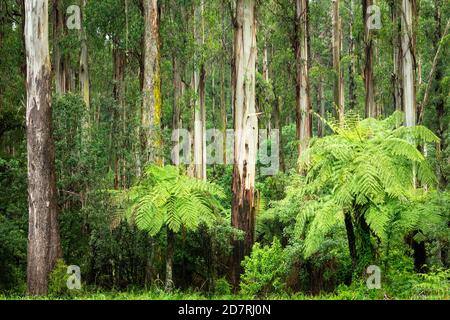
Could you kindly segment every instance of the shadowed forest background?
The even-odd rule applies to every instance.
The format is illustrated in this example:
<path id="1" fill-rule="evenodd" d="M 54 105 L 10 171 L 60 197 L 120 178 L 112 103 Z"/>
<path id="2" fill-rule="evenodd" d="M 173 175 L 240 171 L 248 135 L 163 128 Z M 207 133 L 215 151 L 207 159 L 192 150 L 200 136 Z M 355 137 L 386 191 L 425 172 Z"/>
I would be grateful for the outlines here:
<path id="1" fill-rule="evenodd" d="M 53 298 L 104 299 L 199 299 L 203 298 L 342 299 L 449 299 L 450 153 L 449 141 L 449 1 L 442 0 L 38 0 L 0 0 L 0 299 L 15 299 L 37 295 Z M 215 129 L 224 137 L 227 129 L 242 130 L 253 129 L 250 134 L 236 134 L 233 140 L 208 141 L 206 129 Z M 67 269 L 71 264 L 80 267 L 81 290 L 67 288 Z M 268 176 L 257 151 L 262 148 L 269 151 L 279 170 Z M 380 287 L 371 288 L 367 284 L 369 265 L 381 274 Z M 221 164 L 207 164 L 206 156 L 213 143 L 222 145 L 214 156 Z M 179 149 L 188 137 L 177 134 L 177 128 L 189 130 L 189 151 Z M 258 141 L 258 130 L 276 139 Z"/>

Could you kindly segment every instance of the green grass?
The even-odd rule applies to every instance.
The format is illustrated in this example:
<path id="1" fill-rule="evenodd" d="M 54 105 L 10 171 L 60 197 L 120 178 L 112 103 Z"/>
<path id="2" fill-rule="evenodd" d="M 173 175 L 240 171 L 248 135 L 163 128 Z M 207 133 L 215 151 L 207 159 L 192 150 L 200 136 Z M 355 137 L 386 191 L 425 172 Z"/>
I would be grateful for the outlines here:
<path id="1" fill-rule="evenodd" d="M 241 295 L 221 295 L 209 296 L 195 292 L 185 292 L 177 291 L 170 293 L 159 291 L 125 292 L 101 292 L 91 293 L 81 292 L 70 295 L 62 296 L 52 296 L 34 297 L 23 295 L 0 295 L 0 300 L 254 300 L 256 297 Z M 330 294 L 323 294 L 315 296 L 300 294 L 299 293 L 291 295 L 287 294 L 270 295 L 264 299 L 270 300 L 381 300 L 385 299 L 392 300 L 448 300 L 449 297 L 448 292 L 443 294 L 419 294 L 415 292 L 405 293 L 398 296 L 392 296 L 392 294 L 382 289 L 378 290 L 355 290 L 351 288 L 347 288 L 336 293 Z"/>

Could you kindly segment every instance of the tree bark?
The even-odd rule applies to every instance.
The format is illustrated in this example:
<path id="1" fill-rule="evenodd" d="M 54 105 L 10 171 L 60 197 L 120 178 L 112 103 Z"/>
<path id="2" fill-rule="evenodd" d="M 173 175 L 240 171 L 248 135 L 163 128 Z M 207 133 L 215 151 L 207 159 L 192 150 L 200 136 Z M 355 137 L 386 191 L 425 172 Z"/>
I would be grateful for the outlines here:
<path id="1" fill-rule="evenodd" d="M 281 121 L 281 117 L 282 105 L 283 101 L 281 97 L 277 95 L 275 102 L 275 104 L 273 110 L 274 128 L 279 131 L 278 132 L 278 144 L 280 147 L 283 146 L 283 126 Z M 287 171 L 286 170 L 284 158 L 284 152 L 281 151 L 279 154 L 280 158 L 280 170 L 283 172 Z"/>
<path id="2" fill-rule="evenodd" d="M 197 48 L 195 55 L 195 63 L 192 82 L 194 91 L 196 95 L 193 103 L 194 111 L 194 173 L 195 177 L 202 180 L 206 180 L 206 121 L 205 98 L 205 69 L 202 57 L 198 54 L 198 50 L 204 45 L 204 3 L 202 0 L 199 6 L 194 6 L 194 21 L 193 25 L 194 37 L 196 42 Z M 201 30 L 199 31 L 199 26 Z"/>
<path id="3" fill-rule="evenodd" d="M 124 50 L 118 47 L 118 45 L 114 42 L 113 49 L 113 97 L 119 107 L 124 111 L 125 109 L 125 91 L 124 87 L 126 58 Z M 125 120 L 123 116 L 125 112 L 122 112 L 122 116 L 117 110 L 113 110 L 112 117 L 110 137 L 112 162 L 111 165 L 114 172 L 114 189 L 119 189 L 121 180 L 120 169 L 120 155 L 122 147 L 118 145 L 118 140 L 113 138 L 113 135 L 119 132 L 120 128 L 117 127 L 120 123 L 120 119 L 122 118 L 122 124 Z"/>
<path id="4" fill-rule="evenodd" d="M 62 94 L 66 93 L 67 89 L 66 85 L 68 76 L 66 68 L 66 60 L 62 52 L 60 43 L 62 40 L 64 33 L 64 13 L 63 9 L 62 0 L 53 0 L 53 46 L 54 66 L 55 88 L 57 94 Z"/>
<path id="5" fill-rule="evenodd" d="M 349 55 L 351 60 L 349 66 L 349 107 L 351 110 L 355 110 L 357 103 L 356 92 L 357 88 L 356 87 L 356 83 L 355 79 L 356 71 L 355 42 L 353 30 L 354 22 L 354 0 L 350 0 L 349 21 Z"/>
<path id="6" fill-rule="evenodd" d="M 373 5 L 373 0 L 362 0 L 363 19 L 364 31 L 364 50 L 365 54 L 364 71 L 365 93 L 365 114 L 367 118 L 372 117 L 376 118 L 378 115 L 377 108 L 375 102 L 373 66 L 374 52 L 374 42 L 372 37 L 373 35 L 371 31 L 368 27 L 367 23 L 369 16 L 367 10 L 369 7 Z"/>
<path id="7" fill-rule="evenodd" d="M 235 240 L 234 244 L 231 271 L 232 280 L 234 287 L 238 287 L 241 270 L 241 262 L 246 255 L 250 254 L 254 242 L 255 230 L 255 217 L 258 204 L 258 194 L 255 188 L 255 184 L 258 126 L 255 102 L 255 81 L 257 52 L 256 39 L 256 31 L 255 0 L 237 0 L 235 9 L 234 28 L 234 59 L 233 96 L 234 100 L 233 107 L 234 141 L 234 161 L 232 190 L 233 194 L 232 201 L 232 226 L 245 232 L 244 240 Z"/>
<path id="8" fill-rule="evenodd" d="M 158 0 L 143 0 L 144 16 L 144 60 L 143 93 L 142 119 L 143 139 L 144 163 L 153 161 L 161 166 L 163 163 L 162 151 L 161 120 L 161 89 L 160 66 L 160 49 Z"/>
<path id="9" fill-rule="evenodd" d="M 403 90 L 404 110 L 406 119 L 405 123 L 408 127 L 416 125 L 416 84 L 415 59 L 416 55 L 415 44 L 415 27 L 414 27 L 416 15 L 416 0 L 402 0 L 402 48 L 403 56 L 402 54 L 403 78 Z"/>
<path id="10" fill-rule="evenodd" d="M 80 65 L 79 76 L 80 84 L 80 88 L 83 99 L 88 110 L 90 109 L 90 94 L 89 75 L 88 52 L 87 41 L 87 37 L 86 32 L 83 26 L 85 17 L 84 12 L 85 14 L 85 9 L 87 0 L 82 0 L 83 9 L 81 10 L 82 14 L 82 21 L 80 33 L 81 42 Z"/>
<path id="11" fill-rule="evenodd" d="M 318 120 L 318 136 L 322 138 L 325 134 L 325 125 L 322 120 L 323 119 L 325 119 L 325 106 L 324 87 L 324 83 L 323 85 L 324 79 L 322 75 L 319 80 L 318 89 L 318 96 L 319 114 L 321 118 L 323 118 Z"/>
<path id="12" fill-rule="evenodd" d="M 227 111 L 226 107 L 225 84 L 225 58 L 223 57 L 221 58 L 220 67 L 220 98 L 221 120 L 221 127 L 223 139 L 223 164 L 227 165 Z"/>
<path id="13" fill-rule="evenodd" d="M 394 64 L 393 81 L 392 79 L 394 93 L 393 93 L 395 109 L 398 111 L 403 111 L 403 76 L 402 57 L 403 57 L 401 41 L 401 11 L 400 4 L 395 1 L 391 1 L 391 11 L 393 26 L 393 37 L 392 41 L 393 51 L 393 66 Z"/>
<path id="14" fill-rule="evenodd" d="M 222 2 L 221 8 L 222 22 L 221 20 L 222 26 L 222 45 L 224 49 L 220 61 L 220 98 L 221 120 L 221 125 L 223 140 L 223 164 L 226 165 L 227 163 L 227 120 L 228 122 L 227 115 L 226 99 L 225 82 L 225 61 L 227 57 L 226 44 L 226 40 L 225 17 L 225 12 L 224 5 Z"/>
<path id="15" fill-rule="evenodd" d="M 295 31 L 294 46 L 296 62 L 296 137 L 299 142 L 298 147 L 298 155 L 301 156 L 303 151 L 307 149 L 312 133 L 312 120 L 310 96 L 309 92 L 308 43 L 308 0 L 295 0 Z"/>
<path id="16" fill-rule="evenodd" d="M 173 102 L 172 125 L 172 129 L 175 130 L 180 130 L 180 121 L 181 111 L 180 106 L 182 94 L 182 85 L 180 72 L 178 62 L 174 52 L 172 57 L 173 77 Z M 175 143 L 174 151 L 172 157 L 172 161 L 174 165 L 180 165 L 180 160 L 179 151 L 180 153 L 179 144 L 179 135 L 178 131 L 175 131 L 176 135 L 174 143 Z"/>
<path id="17" fill-rule="evenodd" d="M 335 73 L 334 80 L 334 106 L 337 112 L 338 118 L 341 123 L 344 118 L 344 79 L 343 74 L 341 69 L 341 65 L 342 37 L 342 25 L 340 16 L 339 11 L 339 0 L 332 0 L 332 41 L 333 63 L 333 68 Z"/>
<path id="18" fill-rule="evenodd" d="M 48 41 L 48 0 L 25 1 L 25 36 L 27 63 L 27 107 L 26 112 L 27 134 L 28 184 L 28 197 L 29 219 L 27 263 L 27 286 L 29 294 L 42 295 L 47 293 L 48 285 L 48 275 L 52 271 L 57 259 L 62 255 L 60 243 L 57 213 L 57 202 L 55 168 L 55 149 L 52 134 L 51 81 L 51 71 Z"/>

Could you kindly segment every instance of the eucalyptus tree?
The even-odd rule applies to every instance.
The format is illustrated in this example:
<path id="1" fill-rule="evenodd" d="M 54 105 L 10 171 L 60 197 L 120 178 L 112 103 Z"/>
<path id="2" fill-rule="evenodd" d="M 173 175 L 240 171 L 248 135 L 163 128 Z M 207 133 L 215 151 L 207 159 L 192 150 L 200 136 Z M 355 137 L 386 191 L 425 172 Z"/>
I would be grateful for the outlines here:
<path id="1" fill-rule="evenodd" d="M 416 122 L 416 67 L 415 63 L 416 59 L 416 34 L 415 25 L 417 22 L 416 0 L 402 0 L 401 12 L 402 18 L 402 68 L 403 72 L 402 76 L 403 84 L 403 97 L 404 109 L 406 120 L 405 125 L 409 127 L 414 126 Z"/>
<path id="2" fill-rule="evenodd" d="M 205 88 L 206 74 L 204 62 L 203 48 L 205 44 L 205 23 L 204 18 L 205 4 L 203 0 L 198 3 L 194 2 L 193 14 L 193 34 L 195 46 L 194 53 L 194 65 L 191 83 L 194 95 L 193 104 L 193 145 L 194 173 L 195 177 L 199 179 L 206 180 L 206 113 Z"/>
<path id="3" fill-rule="evenodd" d="M 162 108 L 161 97 L 160 51 L 159 21 L 158 12 L 158 0 L 143 0 L 144 20 L 144 50 L 143 55 L 144 63 L 142 96 L 143 94 L 142 119 L 142 127 L 144 132 L 145 158 L 146 162 L 152 161 L 159 164 L 163 163 L 162 154 L 161 117 Z"/>
<path id="4" fill-rule="evenodd" d="M 335 75 L 334 76 L 334 107 L 336 110 L 337 114 L 340 119 L 343 119 L 344 115 L 344 76 L 341 67 L 342 39 L 342 22 L 340 14 L 340 0 L 332 0 L 331 3 L 332 36 L 333 67 Z"/>
<path id="5" fill-rule="evenodd" d="M 374 55 L 374 31 L 370 27 L 369 14 L 369 10 L 373 5 L 373 0 L 362 0 L 362 6 L 363 16 L 362 14 L 364 29 L 364 51 L 365 55 L 364 68 L 365 96 L 365 113 L 366 117 L 378 117 L 377 108 L 375 102 L 375 93 L 373 65 Z"/>
<path id="6" fill-rule="evenodd" d="M 87 36 L 84 24 L 85 24 L 86 4 L 87 0 L 82 0 L 81 16 L 80 37 L 81 42 L 80 55 L 79 74 L 80 90 L 85 104 L 88 110 L 90 107 L 90 89 L 89 66 L 89 58 L 88 49 Z"/>
<path id="7" fill-rule="evenodd" d="M 233 116 L 234 138 L 234 160 L 232 186 L 232 214 L 231 218 L 232 226 L 245 232 L 244 240 L 234 240 L 231 274 L 234 287 L 238 286 L 241 269 L 241 262 L 245 256 L 250 254 L 254 242 L 256 213 L 258 205 L 258 193 L 255 187 L 258 128 L 258 120 L 256 112 L 256 96 L 255 92 L 257 48 L 256 43 L 256 0 L 237 0 L 235 4 L 235 11 L 233 15 L 234 33 L 234 63 L 232 88 L 233 92 Z"/>
<path id="8" fill-rule="evenodd" d="M 294 39 L 294 45 L 296 65 L 296 136 L 299 141 L 298 148 L 299 157 L 307 147 L 312 134 L 312 125 L 311 102 L 310 95 L 309 72 L 309 35 L 308 18 L 309 20 L 308 0 L 295 0 L 295 26 L 294 30 L 295 34 Z"/>
<path id="9" fill-rule="evenodd" d="M 51 80 L 51 73 L 48 36 L 48 0 L 37 0 L 33 1 L 25 1 L 25 37 L 27 64 L 27 102 L 26 113 L 27 135 L 28 181 L 28 196 L 29 220 L 27 266 L 27 286 L 29 294 L 47 294 L 49 274 L 55 265 L 56 261 L 62 254 L 59 235 L 55 169 L 55 148 L 52 136 Z"/>

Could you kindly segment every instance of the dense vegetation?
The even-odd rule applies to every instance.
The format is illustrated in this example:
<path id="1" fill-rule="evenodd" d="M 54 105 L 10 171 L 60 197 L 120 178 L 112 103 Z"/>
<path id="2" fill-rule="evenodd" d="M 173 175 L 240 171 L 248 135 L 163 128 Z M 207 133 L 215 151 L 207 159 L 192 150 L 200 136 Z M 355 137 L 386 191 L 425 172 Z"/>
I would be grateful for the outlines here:
<path id="1" fill-rule="evenodd" d="M 347 0 L 182 0 L 38 0 L 48 4 L 51 71 L 49 96 L 51 116 L 34 118 L 30 75 L 30 52 L 38 52 L 24 36 L 26 18 L 33 16 L 24 0 L 0 1 L 0 299 L 35 299 L 34 293 L 49 299 L 449 299 L 450 287 L 450 226 L 449 45 L 449 2 L 440 0 L 365 1 Z M 32 256 L 38 253 L 29 247 L 35 236 L 29 229 L 37 217 L 30 204 L 38 191 L 31 186 L 36 169 L 31 156 L 39 150 L 30 135 L 36 122 L 25 119 L 42 121 L 53 137 L 57 220 L 48 224 L 60 237 L 50 242 L 61 250 L 52 258 L 43 288 L 33 287 Z M 254 145 L 237 133 L 234 141 L 218 141 L 222 148 L 209 151 L 215 141 L 207 137 L 206 128 L 222 133 L 248 121 L 255 130 Z M 67 288 L 67 269 L 71 264 L 81 267 L 81 290 Z M 69 27 L 76 11 L 66 9 L 73 4 L 80 10 L 80 28 Z M 368 13 L 380 18 L 380 27 L 368 30 Z M 176 129 L 188 129 L 193 140 L 181 154 L 178 149 L 189 137 Z M 403 21 L 408 2 L 413 4 L 412 24 Z M 260 138 L 273 132 L 280 134 L 274 141 Z M 378 271 L 381 286 L 369 287 Z M 271 164 L 255 148 L 271 153 Z M 225 161 L 206 162 L 206 156 Z M 46 87 L 40 82 L 35 84 L 43 93 Z M 408 82 L 408 70 L 413 74 L 413 82 Z M 408 37 L 415 40 L 402 46 Z M 374 3 L 375 11 L 365 10 Z M 268 170 L 276 162 L 276 171 Z M 413 59 L 408 69 L 409 53 Z"/>

